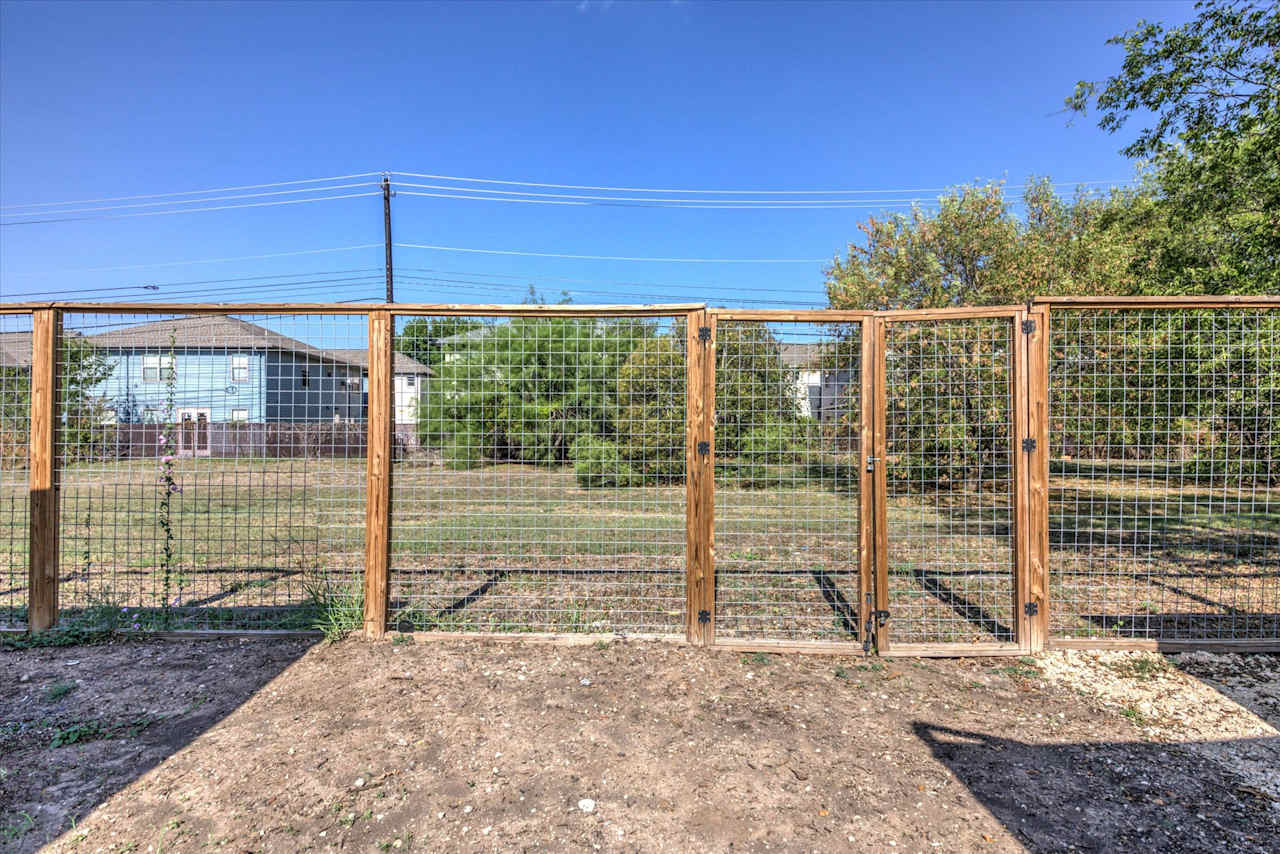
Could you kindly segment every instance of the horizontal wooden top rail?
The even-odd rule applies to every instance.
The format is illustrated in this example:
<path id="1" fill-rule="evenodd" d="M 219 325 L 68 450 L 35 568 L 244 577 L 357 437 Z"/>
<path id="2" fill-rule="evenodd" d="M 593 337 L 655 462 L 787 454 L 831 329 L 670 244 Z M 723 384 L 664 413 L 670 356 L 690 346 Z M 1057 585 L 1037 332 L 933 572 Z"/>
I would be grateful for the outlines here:
<path id="1" fill-rule="evenodd" d="M 1025 306 L 975 306 L 950 308 L 907 310 L 896 310 L 875 312 L 874 315 L 889 322 L 925 320 L 940 320 L 973 319 L 1005 317 L 1012 317 L 1025 310 Z"/>
<path id="2" fill-rule="evenodd" d="M 603 316 L 678 316 L 705 307 L 702 303 L 639 305 L 543 305 L 364 303 L 175 303 L 37 302 L 27 303 L 0 303 L 0 313 L 27 313 L 35 310 L 56 309 L 68 312 L 136 314 L 335 314 L 362 315 L 377 311 L 389 311 L 396 315 L 528 316 L 596 317 Z"/>
<path id="3" fill-rule="evenodd" d="M 1173 308 L 1280 308 L 1280 295 L 1242 296 L 1197 296 L 1175 297 L 1037 297 L 1032 302 L 1037 305 L 1047 305 L 1052 308 L 1069 309 L 1133 309 L 1146 308 L 1150 309 Z"/>
<path id="4" fill-rule="evenodd" d="M 860 322 L 875 315 L 875 312 L 856 310 L 833 310 L 821 309 L 799 310 L 745 309 L 715 308 L 707 308 L 708 313 L 714 314 L 718 320 L 733 321 L 796 322 Z"/>

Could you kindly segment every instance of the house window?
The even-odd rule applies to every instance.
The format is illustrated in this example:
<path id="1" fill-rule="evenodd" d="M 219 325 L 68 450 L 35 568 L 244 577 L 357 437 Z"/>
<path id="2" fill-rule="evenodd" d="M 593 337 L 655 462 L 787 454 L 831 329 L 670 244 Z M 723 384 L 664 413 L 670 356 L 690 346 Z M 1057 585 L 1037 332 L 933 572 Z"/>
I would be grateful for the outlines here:
<path id="1" fill-rule="evenodd" d="M 305 367 L 300 368 L 299 381 L 299 388 L 304 389 L 308 389 L 310 386 L 310 380 L 309 369 Z"/>
<path id="2" fill-rule="evenodd" d="M 232 409 L 230 415 L 230 420 L 233 422 L 248 422 L 248 410 L 243 408 L 238 408 L 236 409 Z"/>
<path id="3" fill-rule="evenodd" d="M 173 357 L 169 355 L 151 355 L 143 357 L 143 383 L 157 383 L 175 378 Z"/>
<path id="4" fill-rule="evenodd" d="M 405 376 L 405 385 L 410 388 L 414 387 L 416 382 L 416 377 L 412 375 Z"/>
<path id="5" fill-rule="evenodd" d="M 159 423 L 159 411 L 153 408 L 146 408 L 143 410 L 142 417 L 143 423 L 154 424 Z"/>
<path id="6" fill-rule="evenodd" d="M 233 355 L 231 358 L 230 375 L 231 382 L 247 382 L 249 379 L 249 357 L 246 355 Z"/>

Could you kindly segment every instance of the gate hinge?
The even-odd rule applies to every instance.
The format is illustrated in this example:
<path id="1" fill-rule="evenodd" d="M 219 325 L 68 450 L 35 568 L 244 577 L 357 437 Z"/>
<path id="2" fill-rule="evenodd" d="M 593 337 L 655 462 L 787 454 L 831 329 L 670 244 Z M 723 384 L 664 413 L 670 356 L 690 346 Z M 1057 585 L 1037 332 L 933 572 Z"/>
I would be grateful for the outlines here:
<path id="1" fill-rule="evenodd" d="M 1035 438 L 1027 438 L 1022 441 L 1022 448 L 1024 452 L 1034 452 L 1037 446 L 1037 442 Z"/>
<path id="2" fill-rule="evenodd" d="M 708 609 L 703 609 L 698 612 L 698 620 L 699 624 L 704 625 L 708 624 L 710 621 L 710 613 Z"/>
<path id="3" fill-rule="evenodd" d="M 886 610 L 876 610 L 872 612 L 872 616 L 876 621 L 878 626 L 884 626 L 890 618 L 890 611 Z"/>
<path id="4" fill-rule="evenodd" d="M 1035 330 L 1035 323 L 1034 319 L 1024 319 L 1021 324 L 1021 329 L 1024 334 L 1032 334 Z"/>
<path id="5" fill-rule="evenodd" d="M 702 342 L 710 342 L 712 335 L 711 328 L 708 326 L 701 326 L 698 331 L 698 339 Z"/>
<path id="6" fill-rule="evenodd" d="M 711 446 L 709 441 L 699 441 L 696 447 L 697 453 L 701 456 L 709 456 Z"/>
<path id="7" fill-rule="evenodd" d="M 1038 603 L 1034 601 L 1029 601 L 1025 603 L 1024 608 L 1025 615 L 1029 617 L 1035 617 L 1038 613 Z"/>

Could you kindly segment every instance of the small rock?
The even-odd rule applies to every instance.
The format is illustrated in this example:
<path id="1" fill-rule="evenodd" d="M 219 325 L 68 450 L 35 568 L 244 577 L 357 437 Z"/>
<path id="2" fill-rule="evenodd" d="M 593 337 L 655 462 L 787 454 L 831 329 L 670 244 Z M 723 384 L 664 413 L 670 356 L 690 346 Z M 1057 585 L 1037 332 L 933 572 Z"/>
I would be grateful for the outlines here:
<path id="1" fill-rule="evenodd" d="M 579 801 L 577 805 L 580 810 L 585 813 L 590 813 L 594 812 L 596 805 L 595 800 L 588 798 L 584 798 Z"/>
<path id="2" fill-rule="evenodd" d="M 363 788 L 366 782 L 363 777 L 360 777 L 355 780 L 354 785 L 355 788 Z"/>

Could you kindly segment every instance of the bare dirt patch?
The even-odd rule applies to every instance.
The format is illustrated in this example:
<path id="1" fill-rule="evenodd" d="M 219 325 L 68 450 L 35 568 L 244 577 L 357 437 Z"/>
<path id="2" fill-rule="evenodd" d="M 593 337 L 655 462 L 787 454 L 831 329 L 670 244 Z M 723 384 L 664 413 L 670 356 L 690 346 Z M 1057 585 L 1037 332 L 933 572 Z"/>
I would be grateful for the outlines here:
<path id="1" fill-rule="evenodd" d="M 1242 776 L 1175 741 L 1158 740 L 1101 700 L 1047 679 L 1038 660 L 876 660 L 742 654 L 639 641 L 561 646 L 481 641 L 318 645 L 278 640 L 138 642 L 0 653 L 0 816 L 5 846 L 17 851 L 195 851 L 561 850 L 684 851 L 845 850 L 853 846 L 898 851 L 1121 849 L 1204 851 L 1269 851 L 1280 828 L 1272 800 Z M 53 746 L 71 726 L 98 725 L 67 745 Z"/>

